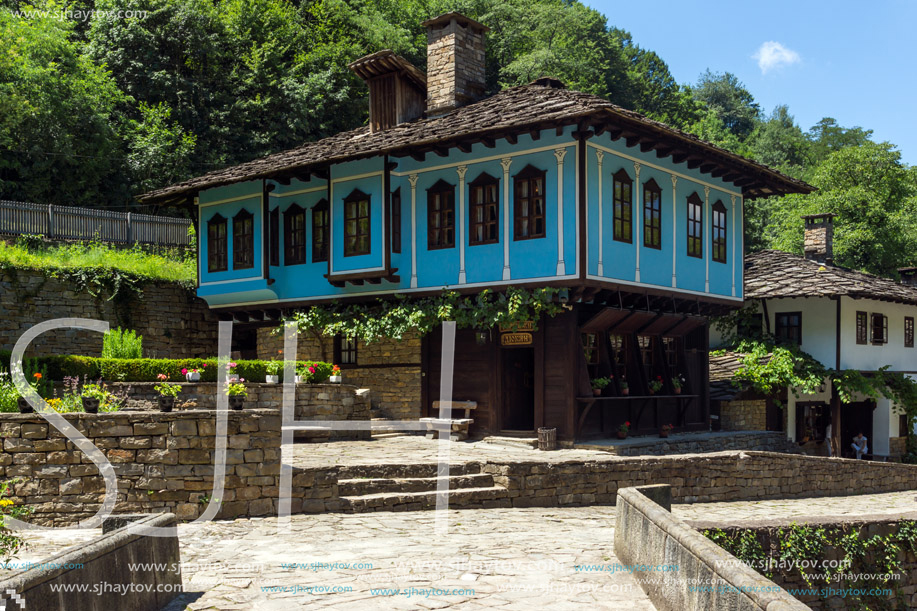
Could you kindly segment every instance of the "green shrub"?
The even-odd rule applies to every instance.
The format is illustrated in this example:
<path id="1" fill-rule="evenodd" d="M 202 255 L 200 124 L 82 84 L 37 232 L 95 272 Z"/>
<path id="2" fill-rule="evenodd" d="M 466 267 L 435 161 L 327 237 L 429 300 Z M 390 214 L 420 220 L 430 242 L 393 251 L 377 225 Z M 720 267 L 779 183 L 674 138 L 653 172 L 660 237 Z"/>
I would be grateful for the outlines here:
<path id="1" fill-rule="evenodd" d="M 114 359 L 137 359 L 142 358 L 142 336 L 138 336 L 134 330 L 122 330 L 119 326 L 117 329 L 111 330 L 104 334 L 101 358 Z"/>
<path id="2" fill-rule="evenodd" d="M 312 384 L 326 382 L 331 375 L 334 367 L 331 363 L 316 361 L 306 361 L 297 367 L 298 374 L 303 377 L 304 382 Z"/>

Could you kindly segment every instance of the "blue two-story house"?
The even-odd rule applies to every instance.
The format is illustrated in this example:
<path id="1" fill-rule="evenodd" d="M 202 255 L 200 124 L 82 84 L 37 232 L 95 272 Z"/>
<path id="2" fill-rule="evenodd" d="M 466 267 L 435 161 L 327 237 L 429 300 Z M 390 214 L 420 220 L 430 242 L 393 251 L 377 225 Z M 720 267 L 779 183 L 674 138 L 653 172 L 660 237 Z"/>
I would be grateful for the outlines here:
<path id="1" fill-rule="evenodd" d="M 496 329 L 485 341 L 471 332 L 458 334 L 454 395 L 478 401 L 475 429 L 481 433 L 555 426 L 561 439 L 608 432 L 627 419 L 638 433 L 671 423 L 688 430 L 707 428 L 707 317 L 743 304 L 743 199 L 812 190 L 808 185 L 594 96 L 567 89 L 556 79 L 546 78 L 484 98 L 484 45 L 487 28 L 454 12 L 425 22 L 429 40 L 427 74 L 390 51 L 381 51 L 350 64 L 370 88 L 369 124 L 301 147 L 214 172 L 144 195 L 142 201 L 191 206 L 200 230 L 198 294 L 220 313 L 248 324 L 274 324 L 284 312 L 331 300 L 369 300 L 396 293 L 437 294 L 445 287 L 467 293 L 512 286 L 559 287 L 569 308 L 565 314 L 538 322 L 536 331 L 506 337 Z M 422 348 L 422 398 L 416 416 L 425 415 L 439 390 L 438 336 L 432 333 Z M 599 397 L 592 393 L 590 378 L 614 377 Z M 679 393 L 671 379 L 686 379 Z"/>

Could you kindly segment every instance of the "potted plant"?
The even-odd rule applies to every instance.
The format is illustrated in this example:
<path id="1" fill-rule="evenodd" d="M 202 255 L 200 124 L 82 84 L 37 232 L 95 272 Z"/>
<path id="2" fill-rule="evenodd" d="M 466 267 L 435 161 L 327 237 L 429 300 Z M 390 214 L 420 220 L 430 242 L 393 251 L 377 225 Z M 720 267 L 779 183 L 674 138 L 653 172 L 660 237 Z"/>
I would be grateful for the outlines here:
<path id="1" fill-rule="evenodd" d="M 663 381 L 661 376 L 656 376 L 656 378 L 648 383 L 649 394 L 654 395 L 660 391 L 663 387 Z"/>
<path id="2" fill-rule="evenodd" d="M 196 382 L 200 381 L 201 377 L 201 370 L 196 368 L 188 369 L 184 368 L 180 371 L 186 378 L 188 382 Z M 206 368 L 206 363 L 201 366 Z"/>
<path id="3" fill-rule="evenodd" d="M 611 379 L 607 377 L 599 377 L 591 380 L 591 386 L 593 390 L 593 394 L 596 396 L 601 396 L 603 389 L 609 385 L 611 381 Z"/>
<path id="4" fill-rule="evenodd" d="M 674 428 L 674 424 L 665 424 L 660 427 L 659 437 L 663 438 L 667 438 L 671 432 Z"/>
<path id="5" fill-rule="evenodd" d="M 624 396 L 628 396 L 629 394 L 629 386 L 625 378 L 621 378 L 620 384 L 621 390 L 621 395 Z"/>
<path id="6" fill-rule="evenodd" d="M 280 380 L 280 373 L 283 367 L 282 362 L 272 360 L 266 363 L 265 369 L 266 373 L 265 379 L 268 384 L 277 384 Z"/>
<path id="7" fill-rule="evenodd" d="M 630 425 L 630 421 L 626 421 L 618 427 L 617 432 L 617 437 L 620 439 L 624 439 L 628 436 Z"/>
<path id="8" fill-rule="evenodd" d="M 671 379 L 672 386 L 675 394 L 681 394 L 682 389 L 685 383 L 685 381 L 680 374 Z"/>
<path id="9" fill-rule="evenodd" d="M 167 382 L 168 376 L 161 372 L 157 377 L 161 382 L 153 388 L 158 392 L 158 400 L 160 411 L 165 412 L 172 412 L 176 398 L 182 389 L 180 385 Z"/>
<path id="10" fill-rule="evenodd" d="M 34 409 L 25 397 L 21 396 L 17 398 L 17 407 L 20 413 L 34 413 Z M 31 385 L 33 389 L 38 390 L 38 384 L 44 375 L 37 372 L 33 374 L 34 380 Z"/>
<path id="11" fill-rule="evenodd" d="M 87 384 L 83 386 L 80 395 L 84 411 L 87 413 L 97 414 L 101 401 L 106 398 L 107 393 L 103 388 L 96 384 Z"/>
<path id="12" fill-rule="evenodd" d="M 342 375 L 340 367 L 338 365 L 334 365 L 332 371 L 331 375 L 329 378 L 329 382 L 334 383 L 342 383 Z"/>
<path id="13" fill-rule="evenodd" d="M 226 390 L 228 397 L 230 409 L 237 410 L 241 410 L 243 407 L 245 399 L 247 396 L 247 390 L 244 382 L 244 378 L 239 378 L 238 381 L 229 383 Z"/>

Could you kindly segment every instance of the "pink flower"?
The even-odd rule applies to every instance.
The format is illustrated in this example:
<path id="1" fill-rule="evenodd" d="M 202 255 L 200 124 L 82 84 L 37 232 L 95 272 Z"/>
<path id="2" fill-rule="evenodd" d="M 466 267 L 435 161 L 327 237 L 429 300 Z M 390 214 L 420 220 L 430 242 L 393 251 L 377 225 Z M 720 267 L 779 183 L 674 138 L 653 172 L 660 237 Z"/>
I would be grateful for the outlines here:
<path id="1" fill-rule="evenodd" d="M 188 372 L 187 368 L 182 368 L 181 373 L 184 375 L 186 375 Z"/>
<path id="2" fill-rule="evenodd" d="M 166 380 L 169 377 L 165 374 L 161 373 L 159 374 L 158 374 L 157 378 L 162 381 Z"/>
<path id="3" fill-rule="evenodd" d="M 240 380 L 240 384 L 241 383 L 245 382 L 245 379 L 244 378 L 240 378 L 239 382 Z"/>
<path id="4" fill-rule="evenodd" d="M 309 372 L 314 374 L 315 372 L 316 371 L 314 366 L 309 366 L 308 371 L 309 369 Z"/>

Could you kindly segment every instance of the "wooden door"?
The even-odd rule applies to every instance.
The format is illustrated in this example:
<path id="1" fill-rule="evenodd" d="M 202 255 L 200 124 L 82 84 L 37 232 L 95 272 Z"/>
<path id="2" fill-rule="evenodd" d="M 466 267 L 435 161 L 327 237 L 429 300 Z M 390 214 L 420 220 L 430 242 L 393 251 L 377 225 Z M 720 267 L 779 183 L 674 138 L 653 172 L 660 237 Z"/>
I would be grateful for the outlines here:
<path id="1" fill-rule="evenodd" d="M 504 430 L 523 431 L 533 431 L 535 419 L 535 383 L 534 368 L 535 356 L 533 348 L 508 348 L 503 350 L 502 359 L 503 424 Z"/>

